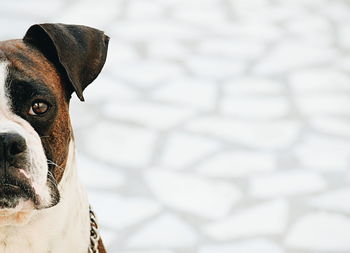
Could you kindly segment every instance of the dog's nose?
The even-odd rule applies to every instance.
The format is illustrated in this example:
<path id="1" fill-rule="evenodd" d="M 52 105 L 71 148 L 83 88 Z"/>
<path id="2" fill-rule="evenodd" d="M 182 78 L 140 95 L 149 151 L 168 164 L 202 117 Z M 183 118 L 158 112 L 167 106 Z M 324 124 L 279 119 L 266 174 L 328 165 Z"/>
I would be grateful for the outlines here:
<path id="1" fill-rule="evenodd" d="M 26 142 L 24 138 L 20 135 L 15 133 L 1 133 L 0 136 L 0 156 L 3 155 L 5 159 L 13 158 L 15 156 L 22 153 L 26 150 Z"/>

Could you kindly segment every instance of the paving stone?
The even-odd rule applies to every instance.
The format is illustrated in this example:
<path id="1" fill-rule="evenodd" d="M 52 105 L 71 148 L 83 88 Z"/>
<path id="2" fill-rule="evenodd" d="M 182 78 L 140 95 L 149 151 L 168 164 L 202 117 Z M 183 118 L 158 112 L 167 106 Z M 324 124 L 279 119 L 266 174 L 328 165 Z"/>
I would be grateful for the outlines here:
<path id="1" fill-rule="evenodd" d="M 231 252 L 240 253 L 259 253 L 263 252 L 274 253 L 282 253 L 284 252 L 281 247 L 270 241 L 265 239 L 253 239 L 251 240 L 239 241 L 235 243 L 226 244 L 222 243 L 218 244 L 208 245 L 201 246 L 199 253 L 233 253 Z"/>
<path id="2" fill-rule="evenodd" d="M 339 171 L 346 170 L 348 166 L 349 158 L 349 152 L 350 144 L 347 140 L 331 137 L 327 137 L 315 134 L 311 134 L 304 137 L 302 142 L 295 147 L 295 151 L 296 157 L 299 160 L 303 167 L 316 170 L 325 171 Z"/>
<path id="3" fill-rule="evenodd" d="M 9 18 L 9 17 L 4 16 L 0 16 L 0 28 L 1 32 L 0 37 L 1 40 L 7 40 L 10 38 L 18 38 L 22 36 L 23 36 L 23 31 L 27 30 L 29 25 L 30 25 L 36 21 L 35 18 L 29 18 L 21 19 L 17 16 L 10 19 Z M 11 24 L 11 29 L 8 29 L 9 25 L 8 27 L 9 21 Z M 2 8 L 1 4 L 0 3 L 0 8 Z M 4 0 L 2 3 L 5 2 Z"/>
<path id="4" fill-rule="evenodd" d="M 160 163 L 170 168 L 175 169 L 183 169 L 191 165 L 196 162 L 198 162 L 201 158 L 214 152 L 221 146 L 217 141 L 208 138 L 202 137 L 197 136 L 185 133 L 171 133 L 168 137 L 164 147 L 162 156 L 160 158 Z"/>
<path id="5" fill-rule="evenodd" d="M 40 19 L 46 19 L 50 18 L 56 14 L 57 10 L 63 10 L 64 3 L 61 1 L 54 0 L 49 2 L 44 0 L 35 0 L 35 2 L 30 2 L 23 0 L 18 1 L 14 2 L 3 1 L 0 5 L 0 7 L 3 13 L 17 13 L 17 20 L 21 16 L 31 16 L 37 20 Z M 11 30 L 13 28 L 11 23 Z"/>
<path id="6" fill-rule="evenodd" d="M 93 191 L 89 191 L 89 200 L 97 214 L 98 212 L 99 221 L 102 225 L 117 230 L 121 230 L 137 224 L 140 222 L 157 214 L 162 210 L 159 204 L 152 200 L 140 197 L 130 197 L 120 196 L 114 192 L 108 192 L 110 193 L 103 192 L 101 193 Z"/>
<path id="7" fill-rule="evenodd" d="M 158 84 L 162 84 L 170 79 L 174 79 L 176 78 L 183 77 L 183 71 L 178 65 L 171 63 L 159 61 L 136 61 L 134 62 L 122 63 L 114 67 L 119 70 L 116 73 L 119 78 L 124 81 L 131 83 L 140 87 L 141 88 L 149 88 L 154 86 Z"/>
<path id="8" fill-rule="evenodd" d="M 253 98 L 227 97 L 224 99 L 222 99 L 222 112 L 225 114 L 231 115 L 235 117 L 260 119 L 277 118 L 281 118 L 287 115 L 290 110 L 290 106 L 289 102 L 286 98 L 280 97 L 255 97 Z"/>
<path id="9" fill-rule="evenodd" d="M 152 154 L 153 147 L 155 143 L 156 136 L 154 132 L 146 130 L 140 127 L 119 124 L 115 124 L 107 122 L 102 122 L 94 126 L 92 131 L 83 137 L 86 144 L 84 147 L 90 156 L 118 165 L 133 166 L 139 168 L 147 165 L 150 161 Z"/>
<path id="10" fill-rule="evenodd" d="M 323 0 L 311 0 L 307 2 L 306 2 L 302 0 L 294 0 L 296 1 L 290 0 L 277 0 L 276 3 L 279 4 L 296 5 L 300 5 L 306 7 L 320 7 L 326 2 Z"/>
<path id="11" fill-rule="evenodd" d="M 119 251 L 119 253 L 173 253 L 173 251 L 165 250 L 135 250 L 137 251 L 131 250 L 131 251 L 129 250 L 127 251 Z"/>
<path id="12" fill-rule="evenodd" d="M 286 238 L 286 242 L 289 247 L 311 251 L 327 252 L 348 252 L 350 249 L 350 243 L 348 239 L 348 236 L 350 232 L 350 220 L 348 217 L 337 214 L 333 214 L 320 212 L 315 212 L 304 216 L 293 225 Z"/>
<path id="13" fill-rule="evenodd" d="M 194 112 L 188 109 L 188 108 L 176 106 L 137 100 L 130 100 L 126 102 L 115 101 L 110 103 L 103 107 L 103 113 L 108 117 L 112 119 L 116 119 L 120 121 L 130 122 L 135 124 L 158 129 L 168 129 L 174 127 L 192 116 Z"/>
<path id="14" fill-rule="evenodd" d="M 125 64 L 131 62 L 139 61 L 140 60 L 140 56 L 136 48 L 132 46 L 132 44 L 131 43 L 127 43 L 120 40 L 115 41 L 114 42 L 112 38 L 109 43 L 108 56 L 104 68 L 105 68 L 109 71 L 116 74 L 120 72 L 118 68 L 115 68 L 116 65 L 120 65 Z M 102 76 L 97 77 L 101 79 Z"/>
<path id="15" fill-rule="evenodd" d="M 302 94 L 313 94 L 322 92 L 326 94 L 330 92 L 339 91 L 350 91 L 349 85 L 348 85 L 350 78 L 347 74 L 338 70 L 334 69 L 326 68 L 315 68 L 296 72 L 289 77 L 289 82 L 294 92 Z"/>
<path id="16" fill-rule="evenodd" d="M 205 56 L 193 56 L 188 58 L 185 62 L 187 67 L 191 73 L 201 78 L 207 78 L 210 80 L 223 80 L 236 77 L 244 71 L 245 67 L 244 62 L 233 59 L 225 58 L 221 57 Z"/>
<path id="17" fill-rule="evenodd" d="M 267 44 L 268 43 L 279 42 L 282 36 L 282 32 L 281 28 L 275 25 L 265 22 L 261 20 L 253 20 L 247 19 L 249 20 L 243 20 L 234 23 L 230 22 L 225 23 L 219 25 L 214 28 L 215 34 L 226 37 L 230 37 L 242 39 L 249 41 L 254 41 Z"/>
<path id="18" fill-rule="evenodd" d="M 260 8 L 270 6 L 270 2 L 267 0 L 253 0 L 249 1 L 241 0 L 230 0 L 229 2 L 234 9 L 248 11 L 248 10 L 253 11 L 259 10 Z"/>
<path id="19" fill-rule="evenodd" d="M 216 102 L 217 92 L 217 88 L 214 82 L 203 79 L 184 78 L 184 79 L 175 80 L 169 82 L 165 85 L 156 90 L 153 94 L 153 98 L 162 101 L 172 103 L 177 105 L 181 105 L 191 107 L 197 109 L 209 110 L 213 110 Z"/>
<path id="20" fill-rule="evenodd" d="M 121 8 L 120 1 L 108 0 L 102 0 L 98 2 L 91 0 L 87 0 L 83 1 L 78 1 L 72 2 L 64 12 L 58 14 L 60 22 L 74 24 L 83 24 L 94 27 L 100 27 L 102 28 L 113 21 L 115 17 L 119 15 Z M 97 18 L 91 18 L 93 17 L 99 17 Z"/>
<path id="21" fill-rule="evenodd" d="M 73 96 L 70 102 L 70 109 L 69 109 L 71 121 L 74 131 L 75 129 L 78 134 L 80 129 L 88 128 L 90 126 L 95 122 L 96 122 L 96 119 L 100 118 L 98 113 L 97 110 L 92 110 L 88 104 L 82 103 L 73 93 Z M 94 108 L 94 104 L 92 107 Z"/>
<path id="22" fill-rule="evenodd" d="M 186 129 L 196 132 L 210 135 L 214 137 L 218 137 L 224 140 L 242 144 L 250 147 L 261 148 L 280 148 L 287 147 L 297 139 L 300 128 L 299 122 L 292 120 L 283 120 L 268 122 L 246 122 L 234 120 L 227 118 L 214 116 L 210 117 L 203 117 L 191 121 L 187 124 Z"/>
<path id="23" fill-rule="evenodd" d="M 193 8 L 204 8 L 215 7 L 218 5 L 218 1 L 214 0 L 172 0 L 162 0 L 161 3 L 169 7 L 173 7 L 175 8 L 179 7 L 184 8 L 184 7 Z"/>
<path id="24" fill-rule="evenodd" d="M 325 181 L 321 176 L 316 173 L 300 170 L 290 170 L 288 171 L 275 173 L 270 175 L 265 175 L 252 178 L 250 184 L 250 193 L 254 196 L 260 198 L 269 198 L 285 196 L 291 195 L 306 194 L 311 193 L 318 192 L 325 189 L 327 185 Z"/>
<path id="25" fill-rule="evenodd" d="M 342 188 L 335 190 L 326 192 L 318 195 L 319 196 L 312 197 L 308 200 L 308 204 L 316 208 L 333 211 L 338 211 L 346 213 L 350 213 L 350 187 L 345 187 L 347 188 Z"/>
<path id="26" fill-rule="evenodd" d="M 350 47 L 349 45 L 350 41 L 349 30 L 350 30 L 349 27 L 345 26 L 339 26 L 337 36 L 339 36 L 339 44 L 342 48 L 347 49 L 349 49 Z"/>
<path id="27" fill-rule="evenodd" d="M 287 28 L 292 32 L 294 32 L 298 34 L 304 34 L 311 33 L 314 35 L 321 35 L 321 34 L 318 33 L 323 33 L 322 35 L 326 35 L 324 34 L 331 33 L 332 28 L 330 22 L 328 22 L 328 20 L 323 17 L 319 15 L 309 15 L 311 14 L 304 16 L 297 19 L 289 20 L 291 21 L 287 24 Z"/>
<path id="28" fill-rule="evenodd" d="M 239 95 L 243 96 L 260 95 L 273 95 L 277 96 L 282 94 L 285 88 L 281 82 L 271 79 L 256 77 L 243 77 L 233 81 L 229 81 L 225 83 L 224 90 L 225 94 L 230 95 Z"/>
<path id="29" fill-rule="evenodd" d="M 130 100 L 134 99 L 138 97 L 138 95 L 135 91 L 130 88 L 128 84 L 118 81 L 113 80 L 113 78 L 106 76 L 101 77 L 95 81 L 93 85 L 88 86 L 84 91 L 84 97 L 86 101 L 86 104 L 91 105 L 95 106 L 95 103 L 102 103 L 110 101 L 121 100 Z M 77 104 L 81 107 L 86 107 L 85 104 L 80 103 L 75 103 L 74 106 Z"/>
<path id="30" fill-rule="evenodd" d="M 148 2 L 140 1 L 134 1 L 136 0 L 127 2 L 126 15 L 127 18 L 130 19 L 142 20 L 147 19 L 147 20 L 159 18 L 164 14 L 164 8 L 156 2 L 146 1 Z"/>
<path id="31" fill-rule="evenodd" d="M 241 8 L 243 9 L 238 9 L 237 14 L 238 18 L 245 19 L 251 21 L 269 22 L 282 23 L 288 21 L 292 19 L 297 19 L 308 14 L 306 9 L 299 5 L 281 4 L 277 5 L 272 5 L 264 7 L 259 8 L 254 11 L 247 9 Z"/>
<path id="32" fill-rule="evenodd" d="M 190 247 L 194 245 L 198 240 L 198 236 L 195 232 L 193 228 L 184 221 L 175 215 L 174 214 L 166 213 L 145 225 L 138 231 L 130 237 L 130 238 L 127 242 L 128 248 L 162 248 L 166 247 L 173 248 L 181 248 Z"/>
<path id="33" fill-rule="evenodd" d="M 184 22 L 189 24 L 206 26 L 206 29 L 209 25 L 209 27 L 214 23 L 219 23 L 219 24 L 226 21 L 227 19 L 225 11 L 221 8 L 216 8 L 212 5 L 206 8 L 200 5 L 196 8 L 191 9 L 186 6 L 183 8 L 176 8 L 173 12 L 173 17 L 181 22 Z"/>
<path id="34" fill-rule="evenodd" d="M 349 174 L 350 154 L 349 130 L 350 102 L 350 32 L 350 4 L 343 0 L 155 0 L 47 1 L 41 0 L 29 1 L 20 0 L 0 2 L 0 39 L 20 38 L 31 24 L 45 22 L 63 22 L 89 25 L 104 30 L 111 37 L 108 57 L 102 75 L 83 92 L 87 103 L 82 103 L 73 95 L 71 113 L 78 150 L 78 168 L 82 181 L 87 186 L 92 205 L 100 220 L 103 238 L 110 252 L 135 253 L 237 253 L 281 253 L 350 252 L 350 201 Z M 139 173 L 139 179 L 134 180 L 135 173 Z"/>
<path id="35" fill-rule="evenodd" d="M 232 178 L 249 176 L 258 174 L 259 173 L 264 173 L 271 172 L 276 169 L 277 163 L 277 159 L 275 155 L 270 153 L 255 152 L 247 151 L 238 151 L 221 152 L 208 160 L 204 160 L 196 169 L 198 173 L 212 177 Z"/>
<path id="36" fill-rule="evenodd" d="M 341 94 L 329 94 L 319 95 L 313 94 L 315 95 L 309 95 L 299 96 L 296 100 L 297 106 L 300 112 L 307 116 L 340 115 L 350 115 L 350 104 L 349 95 L 345 93 Z"/>
<path id="37" fill-rule="evenodd" d="M 234 39 L 230 40 L 226 40 L 218 39 L 212 38 L 214 39 L 208 39 L 203 41 L 199 43 L 197 50 L 200 54 L 214 56 L 231 57 L 235 59 L 240 59 L 245 60 L 250 59 L 254 59 L 258 57 L 263 53 L 265 49 L 265 45 L 254 41 L 240 40 Z"/>
<path id="38" fill-rule="evenodd" d="M 79 176 L 83 183 L 89 187 L 96 188 L 108 189 L 110 190 L 115 189 L 119 187 L 125 183 L 125 178 L 123 174 L 117 168 L 109 166 L 85 156 L 82 154 L 78 153 L 77 158 L 77 164 Z M 95 177 L 99 174 L 104 175 L 103 177 Z"/>
<path id="39" fill-rule="evenodd" d="M 167 20 L 162 19 L 158 20 L 152 20 L 140 22 L 137 20 L 131 20 L 125 21 L 125 20 L 118 22 L 118 26 L 113 27 L 112 32 L 113 35 L 133 42 L 147 42 L 161 40 L 189 40 L 189 41 L 197 39 L 200 35 L 200 32 L 197 30 L 184 24 L 178 22 Z"/>
<path id="40" fill-rule="evenodd" d="M 339 118 L 335 117 L 330 117 L 324 116 L 326 117 L 315 117 L 310 119 L 310 125 L 315 129 L 324 133 L 331 134 L 331 135 L 350 136 L 350 120 L 348 119 Z"/>
<path id="41" fill-rule="evenodd" d="M 275 200 L 270 202 L 266 202 L 249 208 L 244 209 L 231 216 L 204 226 L 204 230 L 208 235 L 217 240 L 227 240 L 245 237 L 254 237 L 258 235 L 275 235 L 283 233 L 287 225 L 288 211 L 288 203 L 283 200 Z"/>
<path id="42" fill-rule="evenodd" d="M 296 41 L 288 41 L 290 42 L 282 43 L 279 45 L 263 60 L 255 67 L 255 72 L 259 74 L 278 74 L 298 68 L 307 67 L 318 65 L 325 64 L 333 60 L 336 55 L 336 53 L 332 48 L 328 47 L 318 47 L 300 43 Z"/>
<path id="43" fill-rule="evenodd" d="M 157 59 L 178 60 L 182 60 L 186 58 L 190 53 L 190 50 L 184 45 L 176 41 L 170 40 L 166 41 L 165 40 L 161 41 L 153 41 L 149 44 L 147 48 L 147 52 L 149 57 Z"/>
<path id="44" fill-rule="evenodd" d="M 350 68 L 350 58 L 344 55 L 343 57 L 342 57 L 338 60 L 336 65 L 339 70 L 342 71 L 348 72 Z"/>
<path id="45" fill-rule="evenodd" d="M 183 211 L 206 218 L 213 219 L 222 217 L 228 214 L 233 204 L 234 204 L 240 199 L 241 195 L 240 191 L 232 183 L 218 182 L 199 178 L 193 175 L 181 173 L 166 171 L 162 168 L 157 170 L 152 170 L 147 172 L 145 176 L 146 181 L 155 196 L 164 204 L 177 210 Z"/>
<path id="46" fill-rule="evenodd" d="M 289 21 L 286 27 L 293 37 L 303 41 L 305 43 L 312 45 L 330 46 L 333 42 L 335 38 L 331 35 L 332 33 L 332 27 L 330 23 L 324 17 L 316 15 L 306 15 L 297 19 L 293 19 Z"/>
<path id="47" fill-rule="evenodd" d="M 348 157 L 344 155 L 340 154 L 327 153 L 326 154 L 324 150 L 314 150 L 318 153 L 309 153 L 314 151 L 308 149 L 307 154 L 302 154 L 298 155 L 299 160 L 302 166 L 303 167 L 308 169 L 317 170 L 328 172 L 343 171 L 347 169 L 348 163 Z M 316 161 L 315 158 L 320 158 Z"/>
<path id="48" fill-rule="evenodd" d="M 102 239 L 103 237 L 103 242 L 105 246 L 108 249 L 112 244 L 116 237 L 117 236 L 115 231 L 111 229 L 106 228 L 103 226 L 101 226 L 100 229 L 100 235 Z"/>
<path id="49" fill-rule="evenodd" d="M 328 17 L 332 20 L 339 23 L 340 26 L 344 24 L 344 20 L 345 21 L 349 19 L 350 10 L 347 2 L 338 1 L 331 5 L 332 6 L 327 6 L 327 4 L 319 4 L 318 8 L 319 6 L 320 13 L 324 14 L 324 16 Z M 343 31 L 339 31 L 340 33 Z"/>

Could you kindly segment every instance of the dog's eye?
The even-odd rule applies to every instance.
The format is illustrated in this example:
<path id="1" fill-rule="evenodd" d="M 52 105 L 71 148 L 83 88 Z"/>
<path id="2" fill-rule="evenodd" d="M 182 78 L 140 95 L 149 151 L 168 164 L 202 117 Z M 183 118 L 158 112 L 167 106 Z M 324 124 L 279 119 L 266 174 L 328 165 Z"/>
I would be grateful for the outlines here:
<path id="1" fill-rule="evenodd" d="M 47 103 L 43 101 L 34 101 L 32 104 L 30 109 L 28 113 L 31 115 L 40 115 L 45 113 L 50 109 L 50 105 Z"/>

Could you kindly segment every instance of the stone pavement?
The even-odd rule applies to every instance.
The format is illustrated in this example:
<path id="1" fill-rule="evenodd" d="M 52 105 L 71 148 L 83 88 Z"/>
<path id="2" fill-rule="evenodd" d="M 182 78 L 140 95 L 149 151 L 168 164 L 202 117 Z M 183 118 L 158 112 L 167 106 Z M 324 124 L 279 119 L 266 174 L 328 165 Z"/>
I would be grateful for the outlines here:
<path id="1" fill-rule="evenodd" d="M 350 2 L 343 0 L 167 0 L 32 1 L 19 0 L 0 2 L 0 39 L 21 37 L 29 25 L 35 22 L 61 22 L 85 24 L 105 30 L 111 37 L 108 61 L 102 75 L 85 91 L 86 104 L 73 99 L 72 110 L 78 148 L 80 173 L 89 190 L 91 201 L 99 216 L 103 235 L 111 253 L 325 253 L 350 252 Z"/>

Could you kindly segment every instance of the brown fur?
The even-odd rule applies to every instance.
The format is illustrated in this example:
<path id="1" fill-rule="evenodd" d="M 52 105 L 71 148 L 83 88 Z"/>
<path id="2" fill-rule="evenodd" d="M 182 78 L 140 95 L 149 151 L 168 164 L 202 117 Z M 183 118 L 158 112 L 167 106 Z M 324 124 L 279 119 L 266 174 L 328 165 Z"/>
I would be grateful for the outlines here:
<path id="1" fill-rule="evenodd" d="M 13 68 L 29 77 L 34 78 L 50 87 L 50 89 L 54 91 L 58 104 L 58 111 L 57 116 L 49 132 L 45 136 L 41 136 L 42 143 L 46 152 L 51 154 L 53 162 L 57 164 L 53 170 L 54 175 L 57 181 L 60 182 L 66 165 L 69 145 L 69 143 L 72 137 L 72 129 L 69 116 L 69 96 L 64 88 L 66 84 L 63 81 L 60 75 L 54 65 L 46 59 L 44 55 L 38 50 L 33 47 L 27 45 L 21 40 L 11 40 L 11 41 L 0 42 L 0 55 L 4 55 L 10 63 L 9 68 Z"/>
<path id="2" fill-rule="evenodd" d="M 100 239 L 99 242 L 98 247 L 99 253 L 106 253 L 106 250 L 102 241 L 102 239 Z"/>
<path id="3" fill-rule="evenodd" d="M 106 59 L 109 37 L 102 32 L 96 29 L 84 26 L 57 24 L 42 24 L 32 26 L 27 32 L 23 40 L 13 40 L 0 42 L 0 60 L 4 59 L 9 62 L 8 68 L 13 71 L 20 74 L 21 78 L 27 78 L 33 80 L 43 85 L 47 85 L 54 94 L 57 102 L 57 112 L 54 120 L 48 128 L 45 133 L 40 136 L 46 155 L 58 166 L 50 166 L 50 170 L 53 174 L 57 182 L 61 181 L 66 166 L 69 146 L 70 141 L 73 137 L 72 129 L 69 116 L 69 102 L 72 91 L 75 91 L 79 98 L 84 101 L 83 91 L 97 76 L 100 72 L 104 64 Z M 107 253 L 102 241 L 100 238 L 98 248 L 100 253 Z"/>

